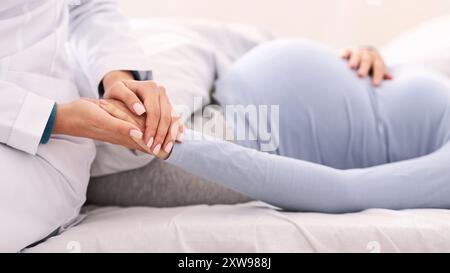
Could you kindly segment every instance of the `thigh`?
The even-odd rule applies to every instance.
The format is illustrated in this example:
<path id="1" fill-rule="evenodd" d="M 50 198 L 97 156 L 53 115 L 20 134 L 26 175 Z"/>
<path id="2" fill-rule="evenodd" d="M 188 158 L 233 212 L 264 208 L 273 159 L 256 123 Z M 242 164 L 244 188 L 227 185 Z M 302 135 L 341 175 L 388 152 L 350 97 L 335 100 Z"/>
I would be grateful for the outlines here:
<path id="1" fill-rule="evenodd" d="M 450 85 L 447 79 L 426 69 L 409 65 L 400 67 L 393 69 L 394 80 L 384 83 L 382 88 L 376 91 L 378 105 L 380 116 L 386 132 L 386 140 L 388 147 L 388 154 L 390 162 L 405 160 L 426 155 L 435 151 L 442 147 L 449 140 L 450 134 Z"/>
<path id="2" fill-rule="evenodd" d="M 279 105 L 279 119 L 274 121 L 267 118 L 271 129 L 276 128 L 279 132 L 277 154 L 318 163 L 341 169 L 366 167 L 385 163 L 387 159 L 383 131 L 375 110 L 373 90 L 368 80 L 360 79 L 334 51 L 313 42 L 301 40 L 289 40 L 268 43 L 250 52 L 236 63 L 227 75 L 218 82 L 215 97 L 222 105 L 233 104 L 254 105 L 258 107 L 265 105 Z M 262 126 L 250 121 L 250 126 Z"/>
<path id="3" fill-rule="evenodd" d="M 82 201 L 72 190 L 67 181 L 62 174 L 41 158 L 37 156 L 32 156 L 0 144 L 0 172 L 2 176 L 0 180 L 0 214 L 2 218 L 2 225 L 0 225 L 0 252 L 5 251 L 12 252 L 17 251 L 47 236 L 55 230 L 76 216 Z"/>

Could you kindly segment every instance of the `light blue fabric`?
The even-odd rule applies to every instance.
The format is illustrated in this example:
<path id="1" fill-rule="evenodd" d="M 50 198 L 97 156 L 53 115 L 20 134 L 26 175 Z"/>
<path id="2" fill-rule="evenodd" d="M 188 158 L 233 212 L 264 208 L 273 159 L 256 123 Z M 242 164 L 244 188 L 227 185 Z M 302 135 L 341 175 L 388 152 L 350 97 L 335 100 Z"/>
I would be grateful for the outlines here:
<path id="1" fill-rule="evenodd" d="M 280 138 L 278 150 L 273 154 L 258 151 L 247 147 L 255 147 L 254 141 L 242 142 L 238 145 L 220 140 L 202 136 L 198 132 L 188 131 L 185 143 L 175 147 L 168 162 L 202 177 L 287 210 L 335 213 L 353 212 L 371 208 L 401 209 L 420 208 L 450 208 L 450 86 L 445 79 L 425 70 L 409 67 L 393 69 L 394 80 L 385 82 L 378 88 L 372 87 L 369 79 L 360 79 L 335 52 L 315 43 L 301 40 L 288 40 L 268 43 L 252 51 L 236 63 L 228 75 L 219 81 L 215 97 L 223 105 L 233 104 L 280 105 Z"/>

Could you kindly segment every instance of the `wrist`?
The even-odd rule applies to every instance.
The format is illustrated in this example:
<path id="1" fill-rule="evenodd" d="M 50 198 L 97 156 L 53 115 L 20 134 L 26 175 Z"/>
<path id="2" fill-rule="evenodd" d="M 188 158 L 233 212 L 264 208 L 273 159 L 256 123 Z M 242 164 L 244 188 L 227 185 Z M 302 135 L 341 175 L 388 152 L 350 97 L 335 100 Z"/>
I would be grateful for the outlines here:
<path id="1" fill-rule="evenodd" d="M 118 82 L 120 82 L 126 80 L 134 80 L 134 76 L 133 76 L 132 72 L 128 71 L 113 71 L 109 73 L 103 78 L 102 84 L 103 82 L 104 90 L 106 91 L 112 86 Z"/>
<path id="2" fill-rule="evenodd" d="M 74 116 L 70 114 L 71 104 L 69 103 L 65 103 L 67 104 L 59 104 L 57 108 L 56 113 L 55 120 L 52 132 L 52 134 L 59 134 L 70 135 L 71 131 L 71 123 L 73 123 L 69 120 Z"/>

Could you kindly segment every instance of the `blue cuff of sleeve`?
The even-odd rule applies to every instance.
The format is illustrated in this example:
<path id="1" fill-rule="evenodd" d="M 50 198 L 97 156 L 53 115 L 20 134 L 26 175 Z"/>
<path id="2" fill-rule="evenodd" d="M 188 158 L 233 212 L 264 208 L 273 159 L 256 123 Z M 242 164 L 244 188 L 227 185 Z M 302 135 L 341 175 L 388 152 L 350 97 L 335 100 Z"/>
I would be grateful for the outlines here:
<path id="1" fill-rule="evenodd" d="M 53 129 L 55 122 L 56 115 L 57 109 L 57 104 L 55 103 L 54 105 L 46 126 L 43 134 L 40 141 L 40 144 L 47 144 L 49 141 L 51 137 Z"/>

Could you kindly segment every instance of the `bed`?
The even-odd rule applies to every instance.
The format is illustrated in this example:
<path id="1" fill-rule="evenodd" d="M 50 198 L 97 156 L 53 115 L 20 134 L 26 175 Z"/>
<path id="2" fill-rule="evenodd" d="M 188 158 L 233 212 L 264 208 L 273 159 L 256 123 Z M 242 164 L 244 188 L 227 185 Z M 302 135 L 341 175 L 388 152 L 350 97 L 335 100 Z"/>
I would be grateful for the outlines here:
<path id="1" fill-rule="evenodd" d="M 103 206 L 86 206 L 83 211 L 85 217 L 82 222 L 45 242 L 24 251 L 28 253 L 47 252 L 231 252 L 362 252 L 370 253 L 389 252 L 450 252 L 450 210 L 415 210 L 397 211 L 373 209 L 357 213 L 334 215 L 311 213 L 300 213 L 284 212 L 259 201 L 250 201 L 243 197 L 228 198 L 230 204 L 224 199 L 221 205 L 207 205 L 191 205 L 187 199 L 173 207 L 165 207 L 149 194 L 145 196 L 153 202 L 131 203 L 139 206 L 131 206 L 122 198 L 129 198 L 134 193 L 119 190 L 105 198 L 105 187 L 98 184 L 97 192 L 103 192 L 103 198 L 97 198 Z M 157 78 L 171 90 L 179 90 L 188 96 L 172 95 L 177 104 L 193 96 L 202 96 L 205 104 L 209 103 L 209 92 L 216 74 L 221 74 L 232 61 L 256 45 L 271 38 L 264 31 L 237 25 L 228 25 L 199 21 L 184 22 L 161 20 L 155 21 L 138 21 L 133 24 L 139 36 L 146 32 L 148 37 L 143 43 L 155 62 L 155 71 L 161 71 Z M 400 56 L 406 46 L 410 48 L 425 35 L 430 35 L 429 28 L 437 26 L 446 27 L 450 22 L 449 18 L 442 18 L 422 26 L 386 47 L 385 53 L 391 58 L 402 61 L 414 59 L 414 56 Z M 94 175 L 108 175 L 115 172 L 125 171 L 119 161 L 106 166 L 93 166 Z M 167 63 L 163 61 L 172 56 L 189 56 L 190 63 Z M 175 82 L 165 71 L 177 71 L 179 76 Z M 428 59 L 426 46 L 421 45 L 420 51 L 424 59 Z M 217 199 L 229 194 L 220 190 L 215 192 Z M 106 149 L 104 156 L 113 157 L 115 151 Z M 136 165 L 128 168 L 138 168 L 142 161 L 136 160 Z M 436 58 L 432 61 L 445 62 L 444 58 Z M 176 36 L 167 36 L 168 30 Z M 110 202 L 123 207 L 110 206 Z M 409 50 L 407 54 L 413 54 L 415 50 Z M 440 48 L 449 48 L 441 43 Z M 428 42 L 435 47 L 436 43 Z"/>
<path id="2" fill-rule="evenodd" d="M 208 252 L 223 252 L 227 253 L 252 252 L 355 252 L 369 253 L 392 252 L 450 252 L 450 212 L 445 210 L 421 210 L 395 211 L 375 209 L 353 214 L 331 215 L 311 213 L 295 213 L 283 212 L 261 202 L 250 202 L 236 205 L 202 205 L 171 208 L 159 208 L 137 207 L 124 208 L 112 207 L 89 208 L 85 220 L 79 225 L 25 252 Z"/>

